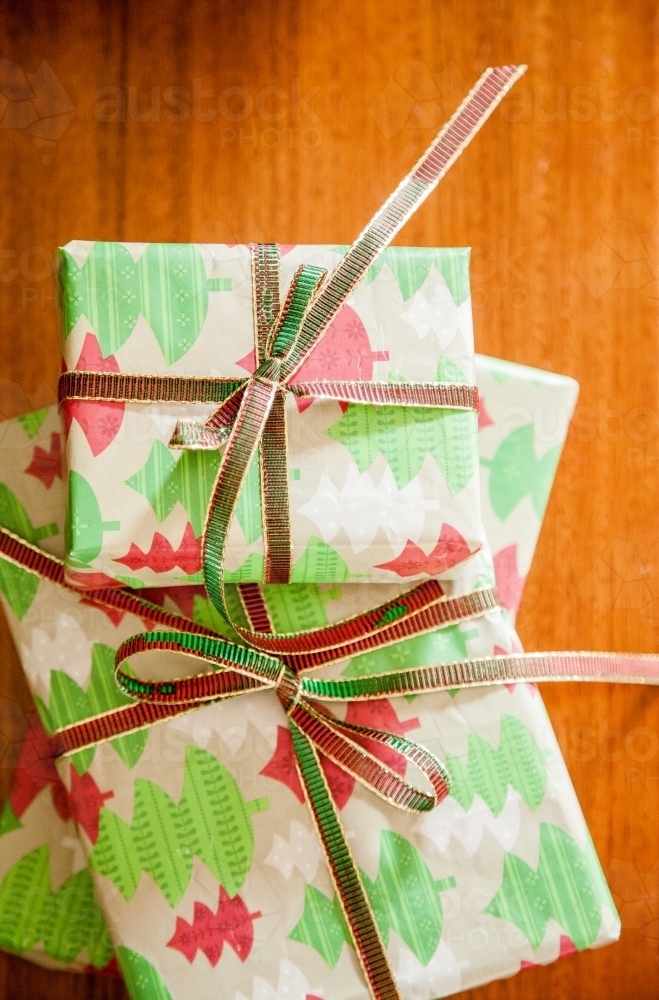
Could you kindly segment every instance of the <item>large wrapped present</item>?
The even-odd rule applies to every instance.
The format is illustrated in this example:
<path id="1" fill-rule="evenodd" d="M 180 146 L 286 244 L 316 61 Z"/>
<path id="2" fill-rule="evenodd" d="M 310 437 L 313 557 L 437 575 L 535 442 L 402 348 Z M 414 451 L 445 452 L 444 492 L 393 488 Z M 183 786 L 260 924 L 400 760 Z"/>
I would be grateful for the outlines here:
<path id="1" fill-rule="evenodd" d="M 105 578 L 137 588 L 204 581 L 215 607 L 229 619 L 223 584 L 235 582 L 342 584 L 353 582 L 397 584 L 453 573 L 482 546 L 476 428 L 477 393 L 473 384 L 473 345 L 467 250 L 388 247 L 395 235 L 428 196 L 525 68 L 508 66 L 487 70 L 439 135 L 350 247 L 72 242 L 60 251 L 65 370 L 59 385 L 68 427 L 67 569 L 78 586 L 92 588 Z"/>
<path id="2" fill-rule="evenodd" d="M 366 995 L 294 769 L 285 717 L 275 699 L 258 694 L 182 717 L 89 751 L 61 767 L 118 951 L 133 996 L 199 996 L 291 992 L 346 996 Z M 412 735 L 445 759 L 453 779 L 453 795 L 427 817 L 405 815 L 384 805 L 335 768 L 326 771 L 359 865 L 365 875 L 403 995 L 434 997 L 513 972 L 530 963 L 550 961 L 569 950 L 612 940 L 618 926 L 559 752 L 537 693 L 521 684 L 514 689 L 424 696 L 412 700 L 351 706 L 351 719 Z M 23 604 L 8 612 L 47 727 L 51 729 L 109 707 L 118 696 L 105 685 L 114 647 L 144 625 L 134 617 L 96 608 L 69 591 L 42 580 L 28 609 Z M 362 677 L 376 671 L 515 648 L 515 636 L 500 611 L 342 663 L 343 676 Z M 354 609 L 356 586 L 298 588 L 266 588 L 271 614 L 278 631 L 325 622 Z M 24 470 L 54 451 L 48 417 L 32 443 L 17 423 L 9 423 L 2 441 L 16 456 L 5 463 Z M 30 475 L 12 479 L 13 491 L 31 525 L 58 517 L 43 501 L 54 499 L 60 482 L 49 475 L 53 494 Z M 166 595 L 169 607 L 212 622 L 213 610 L 201 591 L 185 586 Z M 222 795 L 215 834 L 200 840 L 195 802 L 210 810 L 216 794 Z M 478 570 L 461 584 L 465 589 L 491 582 L 492 568 L 484 554 Z M 509 367 L 512 406 L 515 387 L 544 376 Z M 536 524 L 517 516 L 518 540 L 523 548 Z M 587 903 L 575 912 L 566 900 L 577 891 Z M 485 391 L 483 414 L 498 411 Z M 568 379 L 560 387 L 574 391 Z"/>

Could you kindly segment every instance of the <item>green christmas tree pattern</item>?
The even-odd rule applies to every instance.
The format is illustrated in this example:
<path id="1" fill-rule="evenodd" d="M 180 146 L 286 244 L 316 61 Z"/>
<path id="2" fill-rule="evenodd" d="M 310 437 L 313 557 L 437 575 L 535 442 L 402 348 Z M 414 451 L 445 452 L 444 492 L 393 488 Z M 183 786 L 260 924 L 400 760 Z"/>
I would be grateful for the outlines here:
<path id="1" fill-rule="evenodd" d="M 68 515 L 65 526 L 65 537 L 68 560 L 71 564 L 82 568 L 87 566 L 101 553 L 104 531 L 116 531 L 120 529 L 120 521 L 103 521 L 99 503 L 92 487 L 82 475 L 74 471 L 69 471 Z"/>
<path id="2" fill-rule="evenodd" d="M 0 525 L 32 544 L 37 545 L 41 540 L 58 534 L 59 530 L 56 523 L 50 523 L 37 527 L 33 525 L 27 512 L 15 494 L 4 484 L 0 482 Z M 22 619 L 34 600 L 39 584 L 39 577 L 4 559 L 0 559 L 0 591 L 4 595 L 17 618 Z"/>
<path id="3" fill-rule="evenodd" d="M 267 798 L 245 801 L 236 782 L 224 765 L 208 752 L 189 745 L 186 749 L 185 769 L 182 795 L 178 806 L 161 787 L 140 777 L 135 782 L 133 817 L 130 825 L 107 807 L 101 808 L 98 839 L 89 858 L 90 866 L 111 880 L 128 901 L 133 895 L 143 871 L 151 875 L 172 907 L 180 901 L 190 881 L 194 856 L 199 857 L 232 898 L 239 891 L 252 864 L 254 843 L 251 815 L 269 808 Z"/>
<path id="4" fill-rule="evenodd" d="M 616 911 L 592 844 L 589 837 L 584 851 L 563 829 L 548 823 L 540 823 L 539 867 L 535 871 L 520 858 L 511 853 L 505 853 L 502 883 L 498 891 L 484 912 L 512 923 L 520 929 L 535 949 L 543 942 L 550 918 L 555 920 L 566 933 L 579 951 L 594 944 L 602 921 L 602 907 L 606 906 L 616 918 Z"/>
<path id="5" fill-rule="evenodd" d="M 55 893 L 51 888 L 48 844 L 44 845 L 25 855 L 9 870 L 0 884 L 0 947 L 20 955 L 42 942 L 46 955 L 65 964 L 73 961 L 86 951 L 89 963 L 98 969 L 104 968 L 112 957 L 113 951 L 101 912 L 95 903 L 91 875 L 86 867 L 66 880 Z"/>
<path id="6" fill-rule="evenodd" d="M 324 433 L 348 449 L 361 474 L 369 469 L 379 454 L 383 455 L 392 470 L 398 489 L 403 489 L 417 476 L 428 453 L 434 458 L 452 495 L 457 494 L 469 483 L 477 468 L 477 416 L 473 412 L 448 409 L 392 406 L 373 407 L 350 403 L 339 420 L 328 428 Z M 465 382 L 465 377 L 460 368 L 448 358 L 440 358 L 435 377 L 440 382 Z"/>
<path id="7" fill-rule="evenodd" d="M 495 816 L 499 815 L 505 804 L 509 785 L 516 789 L 530 809 L 536 811 L 545 796 L 547 781 L 545 758 L 529 729 L 515 716 L 504 713 L 501 717 L 499 746 L 495 748 L 479 734 L 469 733 L 467 761 L 450 753 L 446 755 L 445 764 L 452 781 L 451 794 L 467 812 L 470 808 L 476 793 L 482 798 Z"/>
<path id="8" fill-rule="evenodd" d="M 505 521 L 523 498 L 530 495 L 538 519 L 543 517 L 560 455 L 560 446 L 550 449 L 539 459 L 536 455 L 534 441 L 534 428 L 532 424 L 525 424 L 513 431 L 499 446 L 493 459 L 480 458 L 481 464 L 490 469 L 489 494 L 493 511 L 501 521 Z"/>
<path id="9" fill-rule="evenodd" d="M 304 551 L 294 564 L 291 575 L 292 584 L 335 583 L 348 581 L 351 575 L 347 564 L 335 549 L 316 536 L 311 536 Z M 226 582 L 231 584 L 263 580 L 264 557 L 258 553 L 251 553 L 237 570 L 225 571 L 224 577 Z M 190 583 L 192 578 L 186 578 Z M 285 593 L 290 595 L 288 589 Z"/>
<path id="10" fill-rule="evenodd" d="M 126 485 L 138 492 L 148 501 L 158 521 L 162 522 L 172 511 L 179 501 L 190 519 L 196 538 L 201 535 L 212 490 L 220 464 L 220 452 L 182 451 L 178 460 L 165 444 L 155 440 L 145 466 L 126 481 Z"/>
<path id="11" fill-rule="evenodd" d="M 231 279 L 207 279 L 202 254 L 196 246 L 184 244 L 150 244 L 136 262 L 125 247 L 118 243 L 95 242 L 81 268 L 66 250 L 60 250 L 60 276 L 66 338 L 83 314 L 89 322 L 100 343 L 104 359 L 114 354 L 131 335 L 141 314 L 152 329 L 168 366 L 178 361 L 195 343 L 203 327 L 208 311 L 209 291 L 231 291 Z"/>
<path id="12" fill-rule="evenodd" d="M 456 424 L 456 414 L 446 410 L 423 408 L 388 406 L 372 407 L 350 403 L 342 417 L 324 432 L 348 450 L 362 475 L 369 469 L 379 454 L 383 455 L 392 470 L 398 489 L 403 489 L 417 476 L 428 453 L 434 458 L 446 481 L 452 496 L 461 491 L 471 479 L 476 466 L 472 455 L 476 424 L 474 415 L 463 413 L 459 429 Z"/>
<path id="13" fill-rule="evenodd" d="M 17 829 L 21 829 L 22 825 L 21 821 L 15 814 L 8 799 L 6 800 L 0 814 L 0 837 Z"/>
<path id="14" fill-rule="evenodd" d="M 49 408 L 43 408 L 26 414 L 20 415 L 17 419 L 30 439 L 34 438 L 41 428 L 50 411 Z"/>
<path id="15" fill-rule="evenodd" d="M 293 566 L 291 577 L 291 583 L 303 583 L 307 582 L 322 583 L 339 583 L 346 582 L 350 577 L 350 572 L 348 566 L 336 550 L 317 536 L 311 536 L 303 553 Z"/>
<path id="16" fill-rule="evenodd" d="M 361 871 L 361 877 L 385 946 L 392 930 L 402 939 L 424 967 L 429 963 L 440 942 L 443 926 L 443 913 L 440 894 L 456 885 L 454 877 L 435 880 L 423 858 L 413 845 L 399 834 L 391 831 L 382 831 L 380 841 L 380 860 L 378 873 L 374 883 Z M 330 967 L 334 967 L 338 961 L 344 943 L 352 944 L 337 896 L 330 900 L 314 886 L 307 885 L 305 892 L 305 907 L 301 918 L 289 935 L 289 939 L 308 945 L 316 950 Z"/>
<path id="17" fill-rule="evenodd" d="M 124 946 L 119 946 L 116 951 L 117 959 L 125 985 L 132 1000 L 171 1000 L 171 995 L 162 978 L 154 966 L 142 955 Z"/>
<path id="18" fill-rule="evenodd" d="M 70 724 L 88 719 L 104 712 L 134 703 L 121 692 L 114 679 L 115 649 L 100 643 L 95 643 L 92 648 L 92 663 L 90 679 L 86 690 L 82 689 L 72 677 L 63 671 L 52 670 L 50 674 L 50 689 L 48 706 L 36 695 L 35 700 L 42 722 L 48 733 Z M 144 729 L 113 739 L 111 744 L 128 768 L 133 767 L 143 753 L 148 737 L 148 730 Z M 96 748 L 91 747 L 72 755 L 71 760 L 79 774 L 85 773 L 94 759 Z"/>
<path id="19" fill-rule="evenodd" d="M 364 280 L 364 284 L 371 284 L 386 266 L 396 279 L 404 301 L 408 300 L 419 291 L 427 279 L 433 266 L 443 277 L 456 305 L 461 305 L 470 295 L 468 255 L 464 254 L 457 255 L 455 250 L 400 247 L 386 249 L 369 269 Z"/>
<path id="20" fill-rule="evenodd" d="M 375 651 L 358 655 L 353 658 L 343 672 L 343 676 L 352 677 L 364 676 L 415 667 L 428 666 L 442 662 L 451 662 L 468 658 L 467 641 L 478 636 L 478 629 L 456 625 L 452 625 L 422 635 L 418 635 Z"/>
<path id="21" fill-rule="evenodd" d="M 319 627 L 328 624 L 327 603 L 341 597 L 340 587 L 329 587 L 323 590 L 316 584 L 300 584 L 293 583 L 286 585 L 264 585 L 263 593 L 275 631 L 286 633 Z M 319 538 L 311 541 L 320 542 Z"/>

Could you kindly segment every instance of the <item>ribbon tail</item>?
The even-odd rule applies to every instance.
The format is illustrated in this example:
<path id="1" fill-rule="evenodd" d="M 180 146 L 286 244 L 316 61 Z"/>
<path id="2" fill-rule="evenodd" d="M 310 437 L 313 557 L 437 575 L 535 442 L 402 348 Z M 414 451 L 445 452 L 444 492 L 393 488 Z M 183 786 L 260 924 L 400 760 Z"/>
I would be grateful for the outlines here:
<path id="1" fill-rule="evenodd" d="M 250 633 L 233 621 L 226 603 L 224 573 L 225 554 L 229 531 L 243 483 L 279 390 L 276 384 L 264 379 L 255 379 L 246 386 L 231 434 L 229 438 L 213 489 L 203 534 L 202 559 L 205 584 L 212 603 L 224 618 L 240 633 L 249 639 Z"/>
<path id="2" fill-rule="evenodd" d="M 318 756 L 312 744 L 303 732 L 291 721 L 290 726 L 296 758 L 296 765 L 307 802 L 313 817 L 339 900 L 354 943 L 355 949 L 373 1000 L 401 1000 L 381 935 L 358 868 L 350 850 L 343 827 L 323 773 Z"/>
<path id="3" fill-rule="evenodd" d="M 289 503 L 286 425 L 286 406 L 285 393 L 279 389 L 274 398 L 271 410 L 266 422 L 259 450 L 260 454 L 264 547 L 265 551 L 263 581 L 269 584 L 289 584 L 292 568 L 291 527 Z"/>
<path id="4" fill-rule="evenodd" d="M 281 373 L 284 379 L 290 381 L 371 265 L 432 191 L 468 145 L 508 91 L 525 71 L 527 67 L 510 65 L 487 69 L 421 158 L 367 225 L 323 287 L 304 319 L 293 349 L 287 357 Z"/>
<path id="5" fill-rule="evenodd" d="M 246 382 L 228 397 L 214 413 L 203 423 L 189 419 L 180 419 L 177 423 L 168 445 L 171 449 L 200 450 L 217 450 L 223 446 L 229 438 L 238 415 L 246 387 Z"/>

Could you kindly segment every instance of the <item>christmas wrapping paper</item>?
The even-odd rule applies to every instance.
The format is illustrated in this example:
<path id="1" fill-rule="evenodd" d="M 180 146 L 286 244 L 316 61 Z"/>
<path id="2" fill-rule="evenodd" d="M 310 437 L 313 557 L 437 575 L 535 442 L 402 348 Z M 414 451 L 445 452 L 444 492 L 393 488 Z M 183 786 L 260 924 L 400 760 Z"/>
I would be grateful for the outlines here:
<path id="1" fill-rule="evenodd" d="M 68 808 L 77 821 L 130 990 L 135 997 L 240 996 L 366 995 L 295 776 L 283 714 L 276 699 L 258 695 L 204 710 L 85 753 L 59 767 L 70 792 Z M 329 777 L 405 997 L 441 996 L 617 936 L 618 923 L 538 693 L 524 684 L 515 688 L 434 696 L 349 708 L 349 718 L 408 733 L 445 759 L 455 783 L 451 797 L 428 817 L 410 816 L 388 808 L 330 766 Z M 115 703 L 121 697 L 106 683 L 114 647 L 143 624 L 86 606 L 75 596 L 42 581 L 28 607 L 3 576 L 3 589 L 15 607 L 8 611 L 46 726 L 53 727 Z M 515 635 L 503 616 L 495 614 L 354 659 L 338 669 L 353 674 L 514 648 Z M 50 413 L 31 443 L 23 426 L 10 421 L 0 446 L 13 448 L 18 475 L 10 483 L 25 506 L 22 520 L 43 536 L 56 507 L 35 500 L 55 502 L 58 490 Z M 320 623 L 356 609 L 356 587 L 294 587 L 294 602 L 283 588 L 266 588 L 277 629 Z M 213 613 L 200 590 L 186 586 L 166 596 L 170 605 L 209 623 Z M 483 554 L 454 591 L 491 582 L 491 563 Z M 516 383 L 543 385 L 543 374 L 506 366 L 512 403 Z M 493 393 L 485 392 L 482 415 L 498 412 Z M 215 817 L 214 836 L 199 830 L 202 816 Z M 520 546 L 529 528 L 527 518 L 518 518 Z M 574 384 L 562 379 L 561 386 L 574 395 Z M 503 427 L 494 455 L 508 437 Z M 371 598 L 383 588 L 365 588 Z"/>
<path id="2" fill-rule="evenodd" d="M 293 583 L 401 582 L 452 572 L 484 542 L 480 517 L 476 416 L 474 411 L 360 404 L 286 397 Z M 254 371 L 253 291 L 249 247 L 215 245 L 112 244 L 74 241 L 60 251 L 65 368 L 142 374 L 246 377 Z M 217 451 L 174 451 L 167 446 L 179 418 L 207 419 L 215 405 L 147 404 L 78 400 L 66 402 L 68 478 L 67 566 L 79 586 L 92 586 L 99 573 L 134 587 L 201 582 L 201 532 L 220 457 Z M 341 380 L 473 383 L 473 338 L 467 249 L 420 249 L 389 247 L 367 273 L 293 381 Z M 226 568 L 229 583 L 263 579 L 263 533 L 258 460 L 252 461 L 229 537 Z M 334 269 L 347 248 L 314 246 L 281 246 L 281 295 L 302 263 Z"/>

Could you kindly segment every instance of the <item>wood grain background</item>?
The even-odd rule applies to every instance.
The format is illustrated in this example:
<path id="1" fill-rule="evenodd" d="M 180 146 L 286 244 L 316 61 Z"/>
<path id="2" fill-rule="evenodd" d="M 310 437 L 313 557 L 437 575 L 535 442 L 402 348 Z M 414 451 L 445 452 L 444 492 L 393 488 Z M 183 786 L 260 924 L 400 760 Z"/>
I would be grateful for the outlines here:
<path id="1" fill-rule="evenodd" d="M 657 9 L 649 0 L 513 0 L 279 1 L 162 0 L 157 6 L 130 2 L 1 0 L 0 56 L 35 74 L 45 60 L 69 98 L 41 102 L 39 133 L 0 125 L 0 315 L 4 346 L 0 352 L 0 411 L 6 417 L 54 401 L 60 356 L 50 274 L 54 249 L 74 237 L 106 240 L 349 243 L 427 144 L 438 126 L 485 66 L 503 62 L 528 62 L 527 77 L 403 233 L 400 242 L 421 245 L 472 245 L 476 345 L 481 352 L 573 375 L 581 384 L 581 397 L 521 609 L 519 629 L 527 648 L 656 649 L 659 624 L 659 419 L 657 400 L 659 78 Z M 562 687 L 543 692 L 604 868 L 609 872 L 624 924 L 621 942 L 472 992 L 473 998 L 564 996 L 624 998 L 659 997 L 659 695 L 641 689 Z M 0 994 L 3 1000 L 124 997 L 122 985 L 108 980 L 45 972 L 15 957 L 0 957 Z M 29 696 L 7 630 L 1 622 L 0 784 L 5 791 Z"/>

